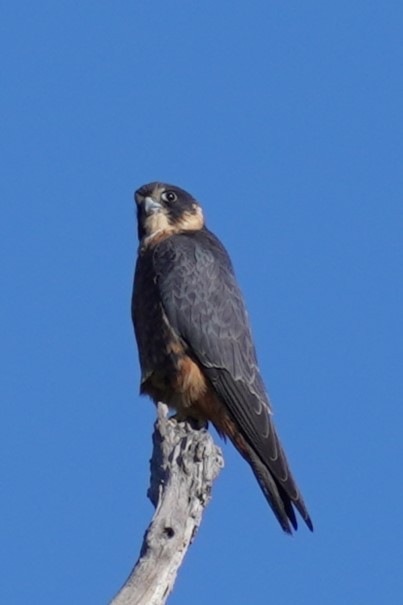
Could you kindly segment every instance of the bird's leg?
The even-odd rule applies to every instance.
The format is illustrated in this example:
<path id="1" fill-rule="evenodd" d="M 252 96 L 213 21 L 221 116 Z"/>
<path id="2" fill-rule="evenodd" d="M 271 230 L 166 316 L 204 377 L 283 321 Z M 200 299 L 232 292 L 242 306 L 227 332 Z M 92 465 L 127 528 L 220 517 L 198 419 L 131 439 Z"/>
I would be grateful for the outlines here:
<path id="1" fill-rule="evenodd" d="M 208 421 L 199 417 L 195 417 L 191 415 L 187 414 L 186 415 L 183 411 L 179 411 L 169 417 L 170 420 L 173 420 L 179 423 L 182 422 L 187 422 L 191 425 L 193 429 L 197 430 L 206 429 L 208 428 Z"/>

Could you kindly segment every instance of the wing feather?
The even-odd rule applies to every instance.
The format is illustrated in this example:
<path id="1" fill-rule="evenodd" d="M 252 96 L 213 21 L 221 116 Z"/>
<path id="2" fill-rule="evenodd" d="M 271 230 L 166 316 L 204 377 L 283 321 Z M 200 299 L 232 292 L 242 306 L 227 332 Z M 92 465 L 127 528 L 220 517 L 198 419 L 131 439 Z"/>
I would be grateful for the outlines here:
<path id="1" fill-rule="evenodd" d="M 187 345 L 192 354 L 203 367 L 206 374 L 255 453 L 273 477 L 283 495 L 284 507 L 291 522 L 295 526 L 295 516 L 288 498 L 292 500 L 306 522 L 310 524 L 309 516 L 290 471 L 271 418 L 269 402 L 259 370 L 248 318 L 242 295 L 238 286 L 228 254 L 217 238 L 206 229 L 197 232 L 178 234 L 159 243 L 155 248 L 153 262 L 164 311 L 172 327 Z M 254 467 L 255 476 L 263 476 L 261 470 L 256 474 Z"/>

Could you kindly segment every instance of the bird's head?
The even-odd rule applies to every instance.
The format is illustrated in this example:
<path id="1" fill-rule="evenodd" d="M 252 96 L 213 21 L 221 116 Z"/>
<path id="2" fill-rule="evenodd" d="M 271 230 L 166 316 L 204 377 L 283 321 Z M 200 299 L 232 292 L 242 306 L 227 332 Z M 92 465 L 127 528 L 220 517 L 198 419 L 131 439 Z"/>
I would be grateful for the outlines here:
<path id="1" fill-rule="evenodd" d="M 138 233 L 140 241 L 146 238 L 150 240 L 160 235 L 164 237 L 183 231 L 195 231 L 203 228 L 204 222 L 202 210 L 198 202 L 187 192 L 175 186 L 157 182 L 154 182 L 143 186 L 135 192 L 135 200 L 137 205 Z"/>

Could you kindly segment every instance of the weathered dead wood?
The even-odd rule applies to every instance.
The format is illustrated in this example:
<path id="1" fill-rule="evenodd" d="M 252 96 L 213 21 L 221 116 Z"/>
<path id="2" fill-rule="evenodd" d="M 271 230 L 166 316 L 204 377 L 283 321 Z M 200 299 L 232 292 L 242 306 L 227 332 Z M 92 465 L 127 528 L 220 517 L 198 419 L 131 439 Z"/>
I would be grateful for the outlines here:
<path id="1" fill-rule="evenodd" d="M 187 422 L 179 423 L 168 418 L 166 405 L 158 404 L 158 417 L 153 436 L 153 452 L 151 462 L 151 476 L 148 496 L 156 508 L 152 521 L 145 534 L 139 558 L 126 582 L 109 605 L 163 605 L 172 590 L 178 570 L 201 522 L 203 512 L 211 497 L 212 484 L 223 465 L 222 452 L 214 443 L 210 434 L 204 429 L 196 430 Z"/>

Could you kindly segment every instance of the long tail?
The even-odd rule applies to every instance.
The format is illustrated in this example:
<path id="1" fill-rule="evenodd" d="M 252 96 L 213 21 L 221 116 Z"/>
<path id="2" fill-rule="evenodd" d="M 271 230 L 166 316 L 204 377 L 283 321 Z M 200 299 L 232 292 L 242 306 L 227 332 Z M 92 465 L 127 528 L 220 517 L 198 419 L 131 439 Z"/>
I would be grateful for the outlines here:
<path id="1" fill-rule="evenodd" d="M 250 466 L 268 503 L 285 533 L 292 534 L 292 529 L 296 530 L 298 526 L 294 506 L 298 511 L 309 529 L 313 532 L 313 525 L 304 502 L 300 494 L 290 473 L 287 482 L 283 484 L 275 478 L 273 474 L 267 466 L 256 453 L 252 446 L 246 441 L 242 441 L 242 447 L 239 446 L 235 439 L 231 439 L 235 446 Z M 288 492 L 291 491 L 293 498 Z M 281 454 L 285 457 L 281 449 Z"/>

